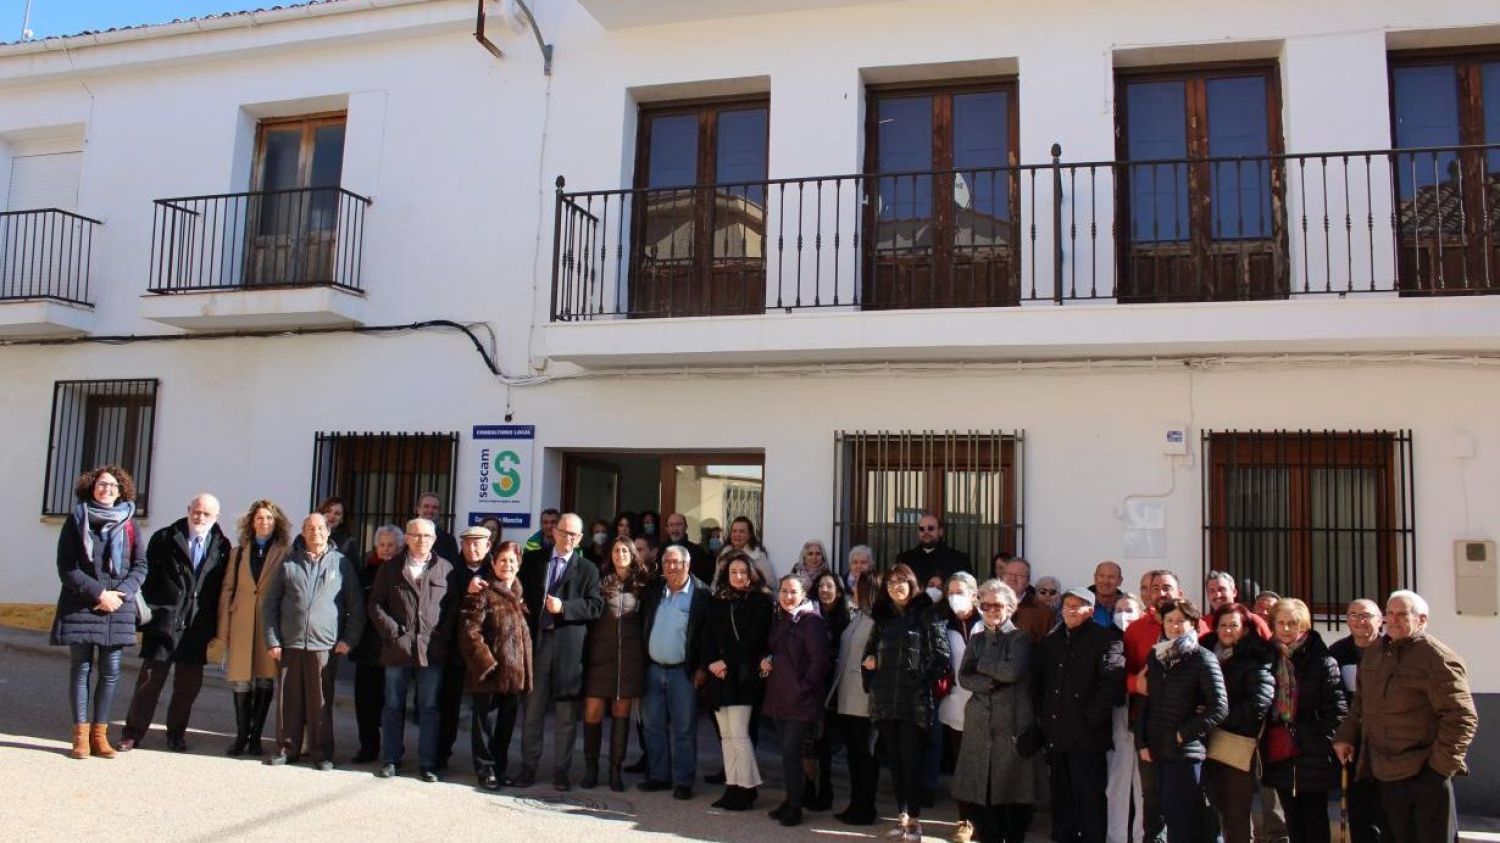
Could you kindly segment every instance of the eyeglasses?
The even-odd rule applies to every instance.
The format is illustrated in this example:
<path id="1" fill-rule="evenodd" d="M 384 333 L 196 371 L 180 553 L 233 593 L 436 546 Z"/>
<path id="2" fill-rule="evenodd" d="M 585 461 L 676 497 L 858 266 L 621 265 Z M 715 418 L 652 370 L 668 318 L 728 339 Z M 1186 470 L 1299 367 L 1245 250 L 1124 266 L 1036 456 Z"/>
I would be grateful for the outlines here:
<path id="1" fill-rule="evenodd" d="M 936 532 L 939 528 L 935 525 L 931 525 L 929 526 L 919 526 L 918 531 L 922 533 Z"/>
<path id="2" fill-rule="evenodd" d="M 405 534 L 410 538 L 427 540 L 431 541 L 435 541 L 436 537 L 435 534 L 415 533 L 409 533 L 411 532 Z"/>
<path id="3" fill-rule="evenodd" d="M 1059 593 L 1057 589 L 1036 588 L 1036 594 L 1043 596 L 1053 596 Z"/>
<path id="4" fill-rule="evenodd" d="M 119 488 L 119 484 L 115 482 L 99 481 L 94 484 L 94 488 Z"/>
<path id="5" fill-rule="evenodd" d="M 1349 621 L 1370 621 L 1375 619 L 1380 616 L 1373 613 L 1365 612 L 1359 613 L 1351 613 L 1347 616 Z"/>
<path id="6" fill-rule="evenodd" d="M 563 535 L 572 538 L 582 538 L 582 532 L 572 531 L 561 531 Z"/>
<path id="7" fill-rule="evenodd" d="M 980 610 L 985 612 L 998 611 L 1007 608 L 1007 604 L 1002 603 L 982 602 L 979 605 Z"/>

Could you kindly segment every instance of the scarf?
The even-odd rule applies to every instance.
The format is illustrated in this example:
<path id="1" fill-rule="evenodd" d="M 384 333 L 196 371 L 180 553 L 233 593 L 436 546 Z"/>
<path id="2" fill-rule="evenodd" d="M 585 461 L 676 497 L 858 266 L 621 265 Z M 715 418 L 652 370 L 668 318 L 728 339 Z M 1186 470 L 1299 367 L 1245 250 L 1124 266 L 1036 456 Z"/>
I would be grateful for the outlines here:
<path id="1" fill-rule="evenodd" d="M 1157 659 L 1166 669 L 1170 669 L 1185 658 L 1193 654 L 1200 648 L 1196 635 L 1191 632 L 1174 639 L 1164 639 L 1153 646 L 1153 652 Z"/>
<path id="2" fill-rule="evenodd" d="M 1215 643 L 1213 651 L 1222 666 L 1230 660 L 1234 654 L 1235 646 L 1227 646 L 1220 642 Z"/>
<path id="3" fill-rule="evenodd" d="M 122 575 L 129 567 L 129 551 L 126 547 L 124 524 L 132 518 L 134 513 L 133 502 L 119 501 L 113 506 L 105 507 L 92 500 L 76 503 L 73 512 L 74 520 L 78 526 L 86 558 L 92 560 L 94 550 L 93 535 L 98 534 L 108 545 L 108 551 L 105 555 L 107 573 L 117 576 Z"/>
<path id="4" fill-rule="evenodd" d="M 1290 646 L 1277 641 L 1277 647 L 1282 657 L 1277 660 L 1275 675 L 1275 685 L 1274 712 L 1277 719 L 1283 724 L 1290 726 L 1295 718 L 1297 704 L 1298 690 L 1296 666 L 1293 661 L 1293 655 L 1308 641 L 1305 634 Z"/>
<path id="5" fill-rule="evenodd" d="M 797 623 L 803 615 L 811 613 L 817 614 L 817 609 L 813 601 L 809 600 L 805 600 L 789 612 L 783 611 L 786 615 L 793 623 Z"/>

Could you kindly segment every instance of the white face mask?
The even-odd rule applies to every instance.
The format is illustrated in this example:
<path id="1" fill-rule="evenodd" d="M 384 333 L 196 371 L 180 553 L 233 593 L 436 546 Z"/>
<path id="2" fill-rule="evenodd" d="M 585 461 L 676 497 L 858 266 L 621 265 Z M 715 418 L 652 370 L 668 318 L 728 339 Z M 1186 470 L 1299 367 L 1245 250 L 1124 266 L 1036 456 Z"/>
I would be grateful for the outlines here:
<path id="1" fill-rule="evenodd" d="M 1113 621 L 1117 628 L 1124 632 L 1131 623 L 1139 617 L 1139 613 L 1135 612 L 1116 612 L 1113 617 Z"/>
<path id="2" fill-rule="evenodd" d="M 943 591 L 934 585 L 925 589 L 925 593 L 929 596 L 933 603 L 937 603 L 941 602 L 943 598 Z"/>
<path id="3" fill-rule="evenodd" d="M 608 540 L 608 534 L 604 532 L 596 532 L 592 534 L 593 543 L 597 546 L 603 546 Z"/>
<path id="4" fill-rule="evenodd" d="M 963 616 L 967 616 L 973 609 L 973 601 L 967 594 L 961 593 L 956 594 L 950 594 L 947 599 L 950 607 L 956 615 Z"/>

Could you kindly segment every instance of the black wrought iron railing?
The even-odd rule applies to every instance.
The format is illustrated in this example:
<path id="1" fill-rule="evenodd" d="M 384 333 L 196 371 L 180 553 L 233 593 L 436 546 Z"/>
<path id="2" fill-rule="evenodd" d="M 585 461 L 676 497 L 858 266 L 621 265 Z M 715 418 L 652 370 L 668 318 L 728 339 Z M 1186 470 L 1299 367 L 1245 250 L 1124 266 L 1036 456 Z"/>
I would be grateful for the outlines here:
<path id="1" fill-rule="evenodd" d="M 1500 293 L 1500 144 L 1213 158 L 1065 163 L 1056 145 L 1051 163 L 980 169 L 827 176 L 663 188 L 567 192 L 561 176 L 557 183 L 551 314 L 554 321 L 747 314 L 815 308 L 871 309 L 1015 306 L 1032 302 L 1114 301 L 1123 303 L 1275 299 L 1317 294 L 1451 295 Z"/>
<path id="2" fill-rule="evenodd" d="M 89 290 L 93 233 L 101 221 L 56 208 L 0 212 L 0 300 L 45 299 L 88 305 L 92 303 Z"/>
<path id="3" fill-rule="evenodd" d="M 150 292 L 159 293 L 277 287 L 331 286 L 360 291 L 365 214 L 372 200 L 339 187 L 323 187 L 156 199 L 152 233 Z"/>

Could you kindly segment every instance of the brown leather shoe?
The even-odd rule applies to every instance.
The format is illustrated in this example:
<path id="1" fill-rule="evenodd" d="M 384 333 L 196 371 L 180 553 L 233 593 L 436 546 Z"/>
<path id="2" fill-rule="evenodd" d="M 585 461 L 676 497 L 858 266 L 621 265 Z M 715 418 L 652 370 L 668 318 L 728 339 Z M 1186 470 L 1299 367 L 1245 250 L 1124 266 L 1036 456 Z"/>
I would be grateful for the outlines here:
<path id="1" fill-rule="evenodd" d="M 72 747 L 68 754 L 71 759 L 85 759 L 90 757 L 89 734 L 89 724 L 78 724 L 74 726 Z"/>
<path id="2" fill-rule="evenodd" d="M 116 751 L 109 743 L 107 739 L 108 723 L 95 723 L 89 728 L 89 741 L 92 754 L 98 757 L 109 759 L 116 757 Z"/>

